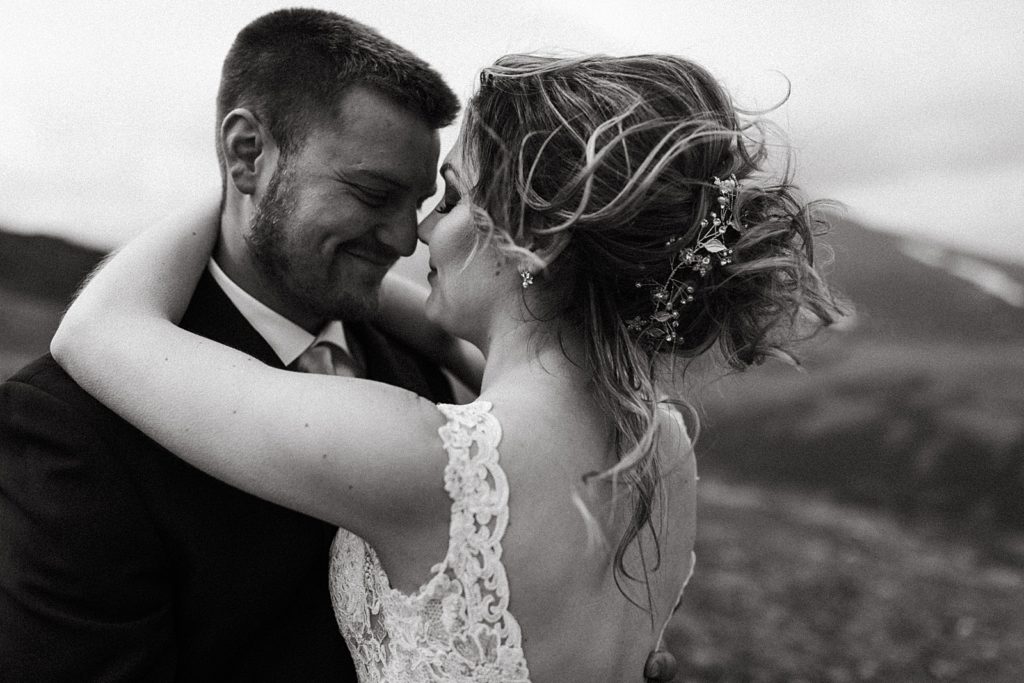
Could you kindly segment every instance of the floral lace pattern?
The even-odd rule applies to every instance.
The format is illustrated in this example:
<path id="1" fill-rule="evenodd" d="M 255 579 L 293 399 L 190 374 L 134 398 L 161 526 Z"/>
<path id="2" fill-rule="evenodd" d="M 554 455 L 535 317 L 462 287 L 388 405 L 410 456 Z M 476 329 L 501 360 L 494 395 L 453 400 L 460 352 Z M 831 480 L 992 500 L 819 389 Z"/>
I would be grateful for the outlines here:
<path id="1" fill-rule="evenodd" d="M 438 405 L 448 422 L 438 430 L 449 460 L 444 473 L 444 486 L 452 501 L 449 545 L 445 559 L 431 568 L 431 578 L 410 596 L 393 589 L 373 548 L 355 534 L 341 528 L 332 547 L 330 590 L 336 618 L 352 655 L 361 683 L 479 682 L 524 683 L 529 680 L 519 624 L 509 610 L 509 588 L 501 556 L 501 542 L 508 523 L 508 482 L 498 462 L 501 427 L 485 400 L 466 405 Z"/>

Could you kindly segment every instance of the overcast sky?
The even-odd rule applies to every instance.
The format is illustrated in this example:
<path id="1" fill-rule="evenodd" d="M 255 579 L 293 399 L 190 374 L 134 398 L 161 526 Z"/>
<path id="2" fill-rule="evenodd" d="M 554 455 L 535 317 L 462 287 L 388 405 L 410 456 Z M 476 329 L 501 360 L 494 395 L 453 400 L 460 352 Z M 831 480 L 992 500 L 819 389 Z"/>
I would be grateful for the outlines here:
<path id="1" fill-rule="evenodd" d="M 789 132 L 798 163 L 798 179 L 814 195 L 844 200 L 854 215 L 885 228 L 928 234 L 982 252 L 1024 257 L 1024 63 L 1022 2 L 881 2 L 626 0 L 514 0 L 351 1 L 306 3 L 342 12 L 373 26 L 436 66 L 460 95 L 469 95 L 477 68 L 507 51 L 561 50 L 620 54 L 655 51 L 676 52 L 704 64 L 749 108 L 766 107 L 785 93 L 784 73 L 792 85 L 792 98 L 772 117 Z M 285 5 L 264 0 L 238 2 L 133 0 L 100 2 L 0 0 L 0 225 L 23 230 L 55 232 L 101 247 L 115 246 L 143 226 L 217 186 L 212 112 L 220 64 L 237 30 L 258 15 Z M 452 129 L 442 139 L 448 145 L 455 136 Z"/>

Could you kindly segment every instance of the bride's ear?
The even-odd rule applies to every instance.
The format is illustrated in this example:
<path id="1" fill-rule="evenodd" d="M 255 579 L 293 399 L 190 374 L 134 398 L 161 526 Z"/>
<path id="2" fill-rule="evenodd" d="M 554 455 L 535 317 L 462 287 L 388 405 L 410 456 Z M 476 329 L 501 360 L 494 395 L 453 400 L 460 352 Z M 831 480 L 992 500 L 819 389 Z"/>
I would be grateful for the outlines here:
<path id="1" fill-rule="evenodd" d="M 248 195 L 254 194 L 263 187 L 272 175 L 277 165 L 277 148 L 267 130 L 249 109 L 239 108 L 228 113 L 223 119 L 220 130 L 220 144 L 227 177 L 240 193 Z"/>

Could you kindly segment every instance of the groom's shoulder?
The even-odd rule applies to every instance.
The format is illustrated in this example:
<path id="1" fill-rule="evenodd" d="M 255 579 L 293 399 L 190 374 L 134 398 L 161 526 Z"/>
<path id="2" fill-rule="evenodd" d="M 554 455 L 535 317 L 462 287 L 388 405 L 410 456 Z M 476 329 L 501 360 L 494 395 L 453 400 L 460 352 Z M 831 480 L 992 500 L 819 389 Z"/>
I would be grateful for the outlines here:
<path id="1" fill-rule="evenodd" d="M 82 391 L 51 355 L 48 353 L 39 357 L 22 368 L 3 383 L 5 387 L 16 385 L 21 385 L 33 387 L 39 390 L 48 392 L 53 391 Z"/>
<path id="2" fill-rule="evenodd" d="M 121 420 L 78 385 L 51 356 L 47 353 L 22 368 L 0 385 L 0 414 L 6 420 L 15 418 L 33 420 L 50 420 L 52 415 L 60 414 L 66 416 L 75 415 L 99 423 L 117 424 Z M 70 426 L 63 424 L 53 424 L 54 429 Z"/>

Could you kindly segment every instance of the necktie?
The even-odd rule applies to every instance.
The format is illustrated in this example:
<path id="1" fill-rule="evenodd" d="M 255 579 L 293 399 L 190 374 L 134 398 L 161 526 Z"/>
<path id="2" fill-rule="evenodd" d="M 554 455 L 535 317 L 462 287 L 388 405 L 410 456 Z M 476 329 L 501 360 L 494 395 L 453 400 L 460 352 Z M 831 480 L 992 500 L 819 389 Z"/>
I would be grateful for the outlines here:
<path id="1" fill-rule="evenodd" d="M 322 341 L 312 345 L 298 357 L 294 363 L 294 367 L 300 371 L 315 374 L 324 374 L 348 377 L 360 377 L 363 373 L 349 353 L 344 349 L 337 345 L 327 341 Z"/>

